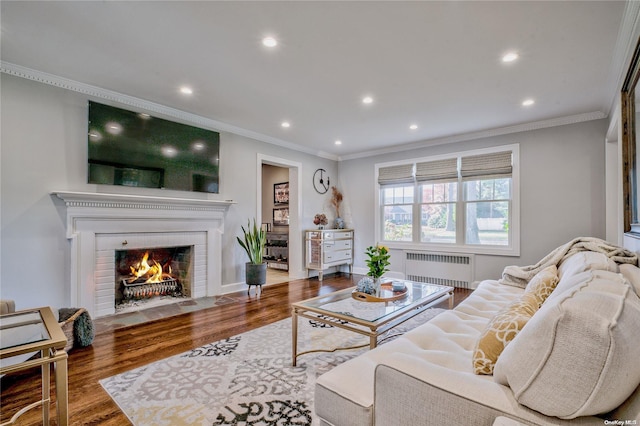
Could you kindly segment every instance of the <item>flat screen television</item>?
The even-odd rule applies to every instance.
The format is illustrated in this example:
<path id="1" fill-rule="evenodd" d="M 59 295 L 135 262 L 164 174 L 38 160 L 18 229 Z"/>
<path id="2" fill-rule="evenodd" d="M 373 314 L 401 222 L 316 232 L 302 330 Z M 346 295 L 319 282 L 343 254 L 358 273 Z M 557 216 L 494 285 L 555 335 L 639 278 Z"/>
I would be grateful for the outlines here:
<path id="1" fill-rule="evenodd" d="M 88 140 L 88 182 L 94 184 L 122 185 L 136 187 L 157 188 L 214 193 L 219 193 L 219 133 L 213 131 L 154 117 L 144 113 L 130 111 L 89 101 Z"/>

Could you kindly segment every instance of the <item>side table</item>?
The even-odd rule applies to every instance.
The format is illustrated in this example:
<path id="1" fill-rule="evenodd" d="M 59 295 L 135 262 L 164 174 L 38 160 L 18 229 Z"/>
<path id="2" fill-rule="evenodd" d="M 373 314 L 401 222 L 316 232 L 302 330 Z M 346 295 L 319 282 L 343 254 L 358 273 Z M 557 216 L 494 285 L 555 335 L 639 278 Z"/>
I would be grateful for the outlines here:
<path id="1" fill-rule="evenodd" d="M 67 340 L 50 307 L 44 307 L 14 312 L 0 316 L 0 375 L 40 366 L 42 379 L 42 399 L 21 409 L 7 422 L 0 426 L 14 424 L 19 417 L 27 411 L 38 406 L 42 406 L 43 425 L 49 425 L 50 393 L 50 364 L 54 364 L 55 376 L 57 424 L 61 426 L 68 426 L 68 395 L 67 354 L 64 350 Z M 40 352 L 40 358 L 24 360 L 27 355 L 34 352 Z"/>

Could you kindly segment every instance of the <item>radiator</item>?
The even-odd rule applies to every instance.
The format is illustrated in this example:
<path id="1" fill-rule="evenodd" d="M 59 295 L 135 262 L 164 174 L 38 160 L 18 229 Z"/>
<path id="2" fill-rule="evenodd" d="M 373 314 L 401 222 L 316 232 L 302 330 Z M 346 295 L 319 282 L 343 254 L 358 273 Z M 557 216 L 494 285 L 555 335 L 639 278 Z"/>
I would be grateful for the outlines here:
<path id="1" fill-rule="evenodd" d="M 448 253 L 438 253 L 418 251 L 405 251 L 405 275 L 406 279 L 414 281 L 444 285 L 462 288 L 471 288 L 474 281 L 474 254 Z"/>

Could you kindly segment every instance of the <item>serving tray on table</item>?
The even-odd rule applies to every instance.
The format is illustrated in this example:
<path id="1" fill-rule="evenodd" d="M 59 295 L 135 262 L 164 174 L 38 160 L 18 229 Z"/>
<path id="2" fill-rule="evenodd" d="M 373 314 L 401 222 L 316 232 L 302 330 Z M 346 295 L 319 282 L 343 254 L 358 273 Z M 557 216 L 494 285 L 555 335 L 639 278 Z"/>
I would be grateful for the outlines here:
<path id="1" fill-rule="evenodd" d="M 386 282 L 381 284 L 380 295 L 376 296 L 371 294 L 360 292 L 355 289 L 352 293 L 352 298 L 360 301 L 371 302 L 386 302 L 393 301 L 401 299 L 405 297 L 408 291 L 406 284 L 403 289 L 404 290 L 396 291 L 393 290 L 391 282 Z"/>

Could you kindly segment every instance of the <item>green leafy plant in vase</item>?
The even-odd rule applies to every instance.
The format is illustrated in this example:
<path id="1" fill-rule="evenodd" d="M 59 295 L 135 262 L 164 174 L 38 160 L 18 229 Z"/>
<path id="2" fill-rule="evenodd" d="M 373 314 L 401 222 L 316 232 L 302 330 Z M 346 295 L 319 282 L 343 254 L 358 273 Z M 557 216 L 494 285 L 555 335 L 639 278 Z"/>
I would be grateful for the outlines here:
<path id="1" fill-rule="evenodd" d="M 249 261 L 246 265 L 245 276 L 246 282 L 249 286 L 253 285 L 262 286 L 266 281 L 266 269 L 267 265 L 263 260 L 263 253 L 266 242 L 266 233 L 262 228 L 258 227 L 255 218 L 251 226 L 251 220 L 248 220 L 247 228 L 241 227 L 243 232 L 243 239 L 237 237 L 238 242 L 248 255 Z"/>
<path id="2" fill-rule="evenodd" d="M 365 252 L 368 258 L 366 260 L 366 264 L 369 270 L 367 275 L 373 280 L 376 295 L 380 294 L 381 277 L 385 274 L 384 273 L 389 271 L 390 259 L 390 254 L 388 248 L 380 245 L 366 247 L 367 248 Z"/>

